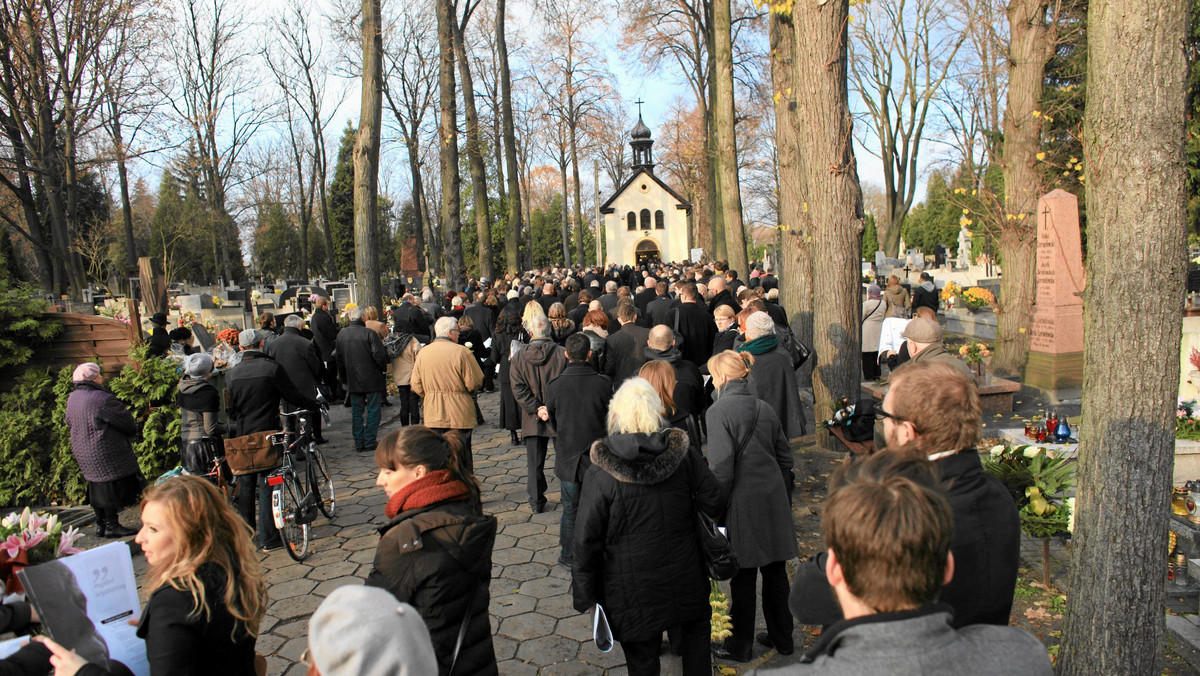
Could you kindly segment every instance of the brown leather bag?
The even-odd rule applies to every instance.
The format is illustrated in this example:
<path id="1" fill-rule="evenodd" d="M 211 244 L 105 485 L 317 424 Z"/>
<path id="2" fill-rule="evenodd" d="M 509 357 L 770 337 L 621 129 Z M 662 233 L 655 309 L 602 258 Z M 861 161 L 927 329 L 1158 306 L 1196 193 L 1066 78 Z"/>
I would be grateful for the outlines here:
<path id="1" fill-rule="evenodd" d="M 225 459 L 233 475 L 240 476 L 276 468 L 282 464 L 282 453 L 280 448 L 271 443 L 272 436 L 281 433 L 277 430 L 254 433 L 225 440 Z"/>

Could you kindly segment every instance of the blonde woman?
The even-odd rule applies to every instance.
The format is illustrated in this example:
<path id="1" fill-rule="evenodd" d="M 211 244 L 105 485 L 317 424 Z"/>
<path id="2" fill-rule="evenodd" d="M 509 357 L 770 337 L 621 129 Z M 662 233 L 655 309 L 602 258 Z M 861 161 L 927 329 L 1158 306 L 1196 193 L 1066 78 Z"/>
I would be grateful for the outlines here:
<path id="1" fill-rule="evenodd" d="M 667 426 L 661 397 L 650 383 L 637 376 L 626 380 L 612 398 L 607 417 L 608 436 L 594 443 L 590 453 L 592 463 L 583 482 L 575 529 L 572 578 L 575 609 L 585 613 L 599 603 L 607 614 L 614 638 L 622 644 L 629 675 L 659 674 L 659 656 L 663 630 L 671 630 L 678 636 L 684 674 L 707 674 L 711 672 L 708 581 L 695 535 L 696 509 L 713 516 L 721 510 L 720 489 L 699 454 L 690 450 L 687 432 Z"/>
<path id="2" fill-rule="evenodd" d="M 145 640 L 151 676 L 197 676 L 215 674 L 234 676 L 256 676 L 255 642 L 267 602 L 266 583 L 246 525 L 223 496 L 210 482 L 198 477 L 180 476 L 166 481 L 148 490 L 142 503 L 142 527 L 136 538 L 150 566 L 145 588 L 152 590 L 138 625 L 137 635 Z M 49 639 L 42 639 L 53 655 L 56 676 L 70 676 L 87 664 L 82 658 Z M 94 666 L 86 672 L 90 675 L 101 673 Z"/>
<path id="3" fill-rule="evenodd" d="M 530 339 L 529 331 L 530 321 L 537 316 L 546 316 L 545 311 L 539 303 L 531 300 L 525 304 L 522 314 L 521 323 L 523 329 L 521 339 L 523 342 L 528 343 Z"/>
<path id="4" fill-rule="evenodd" d="M 576 329 L 575 322 L 568 318 L 566 308 L 562 302 L 557 302 L 551 305 L 548 315 L 551 327 L 551 337 L 557 345 L 563 345 L 567 337 L 575 332 Z"/>
<path id="5" fill-rule="evenodd" d="M 785 655 L 793 653 L 793 621 L 787 606 L 789 587 L 785 563 L 798 555 L 789 497 L 794 460 L 780 421 L 769 405 L 757 399 L 747 379 L 755 356 L 728 350 L 710 357 L 707 365 L 716 389 L 715 400 L 706 413 L 709 465 L 721 489 L 725 513 L 717 521 L 725 526 L 741 570 L 730 580 L 732 635 L 712 651 L 720 659 L 741 662 L 750 661 L 754 640 L 757 574 L 762 573 L 762 599 L 767 631 L 757 637 L 759 642 Z"/>

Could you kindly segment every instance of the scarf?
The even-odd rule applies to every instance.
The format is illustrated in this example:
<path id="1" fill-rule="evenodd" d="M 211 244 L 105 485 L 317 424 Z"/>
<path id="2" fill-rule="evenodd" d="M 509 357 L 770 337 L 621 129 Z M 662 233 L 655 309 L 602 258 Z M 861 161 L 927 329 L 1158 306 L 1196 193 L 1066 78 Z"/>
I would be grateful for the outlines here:
<path id="1" fill-rule="evenodd" d="M 385 507 L 385 517 L 392 519 L 402 512 L 423 507 L 442 502 L 462 500 L 469 497 L 468 487 L 462 482 L 452 478 L 449 469 L 433 471 L 402 488 L 389 499 Z"/>
<path id="2" fill-rule="evenodd" d="M 779 342 L 777 336 L 773 334 L 768 334 L 744 343 L 736 349 L 739 352 L 747 352 L 756 356 L 774 351 L 777 347 Z"/>
<path id="3" fill-rule="evenodd" d="M 608 331 L 597 326 L 590 325 L 583 331 L 593 333 L 601 338 L 608 338 Z"/>

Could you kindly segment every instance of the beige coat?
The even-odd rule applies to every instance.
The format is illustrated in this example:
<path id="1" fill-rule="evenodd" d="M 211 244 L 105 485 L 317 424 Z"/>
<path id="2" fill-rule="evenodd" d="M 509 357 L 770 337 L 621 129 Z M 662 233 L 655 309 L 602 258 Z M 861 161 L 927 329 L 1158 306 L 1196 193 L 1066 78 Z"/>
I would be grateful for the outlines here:
<path id="1" fill-rule="evenodd" d="M 366 320 L 365 323 L 366 327 L 377 333 L 380 336 L 381 340 L 387 338 L 389 330 L 386 324 L 380 321 L 374 320 Z"/>
<path id="2" fill-rule="evenodd" d="M 473 429 L 476 424 L 475 405 L 470 393 L 483 385 L 483 372 L 469 349 L 446 339 L 436 339 L 417 353 L 410 381 L 413 392 L 423 397 L 423 423 L 430 428 Z"/>
<path id="3" fill-rule="evenodd" d="M 412 336 L 401 355 L 391 360 L 391 371 L 394 383 L 398 386 L 409 386 L 415 363 L 416 356 L 420 347 L 419 341 Z"/>

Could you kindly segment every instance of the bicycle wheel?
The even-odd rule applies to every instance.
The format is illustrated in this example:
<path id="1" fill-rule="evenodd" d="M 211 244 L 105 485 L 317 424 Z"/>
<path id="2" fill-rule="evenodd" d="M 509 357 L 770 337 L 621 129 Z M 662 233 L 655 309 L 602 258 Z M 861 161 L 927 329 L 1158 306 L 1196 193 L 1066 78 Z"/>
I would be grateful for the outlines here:
<path id="1" fill-rule="evenodd" d="M 324 516 L 331 519 L 334 515 L 336 507 L 335 491 L 331 475 L 323 455 L 315 444 L 311 444 L 307 450 L 309 463 L 308 474 L 312 493 L 317 498 L 317 505 Z"/>
<path id="2" fill-rule="evenodd" d="M 275 486 L 272 492 L 272 508 L 285 550 L 295 561 L 301 561 L 307 556 L 309 540 L 309 524 L 300 523 L 298 519 L 302 496 L 299 483 L 294 472 L 289 472 L 281 477 L 283 482 Z"/>

